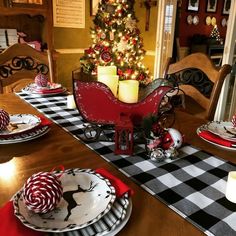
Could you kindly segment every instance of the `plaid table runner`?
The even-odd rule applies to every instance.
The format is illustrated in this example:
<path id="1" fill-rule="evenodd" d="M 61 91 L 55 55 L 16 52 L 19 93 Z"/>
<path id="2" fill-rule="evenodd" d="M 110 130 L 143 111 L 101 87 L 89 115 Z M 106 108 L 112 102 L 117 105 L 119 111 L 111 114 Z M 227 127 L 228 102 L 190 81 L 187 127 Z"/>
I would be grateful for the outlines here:
<path id="1" fill-rule="evenodd" d="M 170 208 L 204 232 L 207 235 L 213 235 L 226 236 L 236 235 L 236 205 L 228 201 L 225 197 L 225 192 L 227 176 L 229 171 L 236 170 L 236 165 L 232 163 L 211 155 L 204 151 L 188 145 L 181 148 L 179 158 L 171 161 L 167 159 L 163 162 L 159 163 L 152 162 L 147 156 L 143 145 L 137 145 L 135 149 L 135 155 L 131 156 L 113 155 L 114 146 L 113 142 L 96 141 L 85 144 L 99 154 L 104 159 L 112 164 L 123 173 L 134 181 L 148 192 L 163 202 Z M 83 135 L 84 123 L 76 108 L 72 110 L 66 108 L 67 101 L 66 96 L 44 97 L 35 97 L 22 93 L 17 93 L 20 97 L 51 119 L 76 138 L 81 140 L 81 135 Z"/>

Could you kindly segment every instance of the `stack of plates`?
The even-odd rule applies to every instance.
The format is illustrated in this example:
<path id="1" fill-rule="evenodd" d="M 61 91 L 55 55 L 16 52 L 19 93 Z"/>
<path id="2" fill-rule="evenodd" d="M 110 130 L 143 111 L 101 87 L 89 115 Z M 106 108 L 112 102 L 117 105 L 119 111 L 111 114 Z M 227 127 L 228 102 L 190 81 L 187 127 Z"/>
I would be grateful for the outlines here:
<path id="1" fill-rule="evenodd" d="M 17 114 L 13 115 L 10 115 L 10 125 L 12 129 L 1 130 L 0 133 L 0 144 L 9 144 L 23 142 L 31 140 L 39 137 L 47 133 L 50 129 L 51 128 L 47 125 L 41 125 L 41 119 L 38 117 L 34 115 L 28 114 Z"/>
<path id="2" fill-rule="evenodd" d="M 224 148 L 230 150 L 236 150 L 236 128 L 233 127 L 232 122 L 215 121 L 211 121 L 201 126 L 197 129 L 197 133 L 200 137 L 206 141 L 219 147 Z"/>
<path id="3" fill-rule="evenodd" d="M 96 236 L 104 235 L 109 236 L 117 234 L 126 224 L 131 214 L 132 204 L 130 197 L 126 194 L 120 198 L 116 198 L 114 187 L 110 183 L 110 181 L 99 174 L 89 169 L 69 169 L 64 172 L 60 178 L 63 188 L 63 196 L 56 209 L 45 214 L 37 214 L 28 210 L 24 203 L 21 189 L 14 197 L 14 204 L 15 214 L 21 221 L 24 225 L 35 230 L 40 231 L 47 232 L 51 234 L 67 236 L 78 235 Z M 53 172 L 56 174 L 60 174 L 60 172 Z"/>
<path id="4" fill-rule="evenodd" d="M 65 92 L 66 92 L 66 88 L 62 87 L 61 84 L 48 82 L 48 83 L 47 87 L 39 87 L 34 83 L 29 84 L 29 85 L 22 89 L 22 92 L 36 96 L 51 96 L 61 94 Z"/>

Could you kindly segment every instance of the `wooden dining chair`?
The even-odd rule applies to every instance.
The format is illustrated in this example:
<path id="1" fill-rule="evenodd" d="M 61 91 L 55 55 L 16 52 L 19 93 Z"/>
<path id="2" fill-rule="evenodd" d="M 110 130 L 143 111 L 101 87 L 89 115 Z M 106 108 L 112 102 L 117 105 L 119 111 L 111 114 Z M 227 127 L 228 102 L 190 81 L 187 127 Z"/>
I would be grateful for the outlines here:
<path id="1" fill-rule="evenodd" d="M 194 53 L 185 57 L 179 61 L 175 63 L 171 63 L 170 57 L 167 61 L 166 67 L 164 70 L 164 77 L 175 84 L 179 88 L 182 93 L 183 91 L 182 98 L 185 98 L 182 102 L 184 110 L 189 113 L 208 120 L 213 120 L 222 86 L 227 74 L 231 73 L 231 65 L 226 64 L 219 68 L 216 67 L 211 60 L 206 54 L 200 53 Z"/>
<path id="2" fill-rule="evenodd" d="M 0 93 L 10 93 L 19 91 L 28 84 L 33 82 L 36 75 L 40 73 L 44 74 L 48 76 L 51 81 L 53 72 L 52 74 L 51 58 L 49 54 L 50 53 L 46 53 L 38 51 L 26 44 L 14 44 L 3 51 L 0 55 Z"/>

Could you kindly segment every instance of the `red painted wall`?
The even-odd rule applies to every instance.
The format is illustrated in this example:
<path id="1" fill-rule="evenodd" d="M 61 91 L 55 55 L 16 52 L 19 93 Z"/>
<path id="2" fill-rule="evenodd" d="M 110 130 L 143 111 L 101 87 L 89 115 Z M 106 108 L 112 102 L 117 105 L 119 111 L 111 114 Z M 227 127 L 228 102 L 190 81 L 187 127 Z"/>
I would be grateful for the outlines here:
<path id="1" fill-rule="evenodd" d="M 179 31 L 178 33 L 180 41 L 180 46 L 189 46 L 189 39 L 195 34 L 201 34 L 206 35 L 208 38 L 213 28 L 212 24 L 208 26 L 206 23 L 206 17 L 208 16 L 217 18 L 216 19 L 217 24 L 220 34 L 221 38 L 225 38 L 227 27 L 222 27 L 221 22 L 223 18 L 224 18 L 228 19 L 228 15 L 223 15 L 222 12 L 224 1 L 225 0 L 218 0 L 217 3 L 217 9 L 215 13 L 210 12 L 206 12 L 207 0 L 199 0 L 199 10 L 198 12 L 188 11 L 187 9 L 188 1 L 190 0 L 182 0 L 181 8 L 179 10 Z M 192 17 L 196 15 L 199 17 L 199 21 L 198 25 L 192 25 L 194 24 L 188 25 L 187 20 L 188 15 L 192 15 Z"/>

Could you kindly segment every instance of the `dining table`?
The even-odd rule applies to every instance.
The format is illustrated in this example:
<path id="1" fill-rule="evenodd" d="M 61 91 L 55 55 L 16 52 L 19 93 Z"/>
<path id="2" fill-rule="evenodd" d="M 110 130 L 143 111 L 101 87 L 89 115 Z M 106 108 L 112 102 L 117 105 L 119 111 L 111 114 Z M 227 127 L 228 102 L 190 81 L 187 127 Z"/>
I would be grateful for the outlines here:
<path id="1" fill-rule="evenodd" d="M 35 173 L 42 171 L 49 171 L 58 166 L 63 165 L 65 169 L 74 168 L 91 169 L 104 168 L 120 179 L 131 188 L 135 192 L 132 196 L 132 212 L 129 220 L 126 225 L 118 234 L 120 236 L 139 236 L 143 235 L 154 236 L 165 236 L 169 235 L 174 236 L 183 236 L 188 235 L 195 236 L 204 235 L 204 233 L 167 206 L 161 201 L 157 199 L 143 188 L 112 165 L 101 157 L 98 153 L 90 149 L 84 142 L 74 138 L 71 134 L 67 132 L 56 123 L 52 123 L 50 131 L 41 137 L 26 142 L 10 144 L 0 144 L 0 207 L 10 200 L 15 193 L 22 187 L 27 179 Z M 193 145 L 198 148 L 226 160 L 236 163 L 235 151 L 227 150 L 221 148 L 213 145 L 199 138 L 196 132 L 197 128 L 207 122 L 183 111 L 175 110 L 175 120 L 174 127 L 184 135 L 184 142 Z M 0 108 L 5 110 L 11 114 L 31 114 L 40 115 L 40 111 L 29 104 L 14 93 L 9 94 L 0 94 Z"/>

